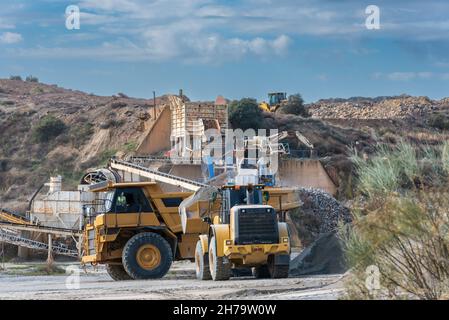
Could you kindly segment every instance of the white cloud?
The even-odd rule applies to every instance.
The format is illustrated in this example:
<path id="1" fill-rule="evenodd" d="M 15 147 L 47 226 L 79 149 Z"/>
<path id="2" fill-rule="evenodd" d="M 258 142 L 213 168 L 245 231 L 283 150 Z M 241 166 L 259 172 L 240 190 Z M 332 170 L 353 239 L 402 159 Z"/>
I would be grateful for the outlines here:
<path id="1" fill-rule="evenodd" d="M 15 26 L 12 24 L 8 22 L 4 19 L 1 16 L 0 18 L 0 29 L 14 29 Z"/>
<path id="2" fill-rule="evenodd" d="M 389 73 L 387 76 L 388 79 L 396 81 L 408 81 L 416 78 L 417 76 L 418 75 L 414 72 L 392 72 L 394 73 Z"/>
<path id="3" fill-rule="evenodd" d="M 377 72 L 372 74 L 372 78 L 378 80 L 385 79 L 395 81 L 402 81 L 423 80 L 436 79 L 445 80 L 449 80 L 449 73 L 437 73 L 425 71 L 423 72 L 397 72 L 387 73 Z"/>
<path id="4" fill-rule="evenodd" d="M 22 35 L 18 33 L 9 32 L 5 32 L 0 35 L 0 43 L 11 44 L 17 43 L 22 41 L 23 40 Z"/>

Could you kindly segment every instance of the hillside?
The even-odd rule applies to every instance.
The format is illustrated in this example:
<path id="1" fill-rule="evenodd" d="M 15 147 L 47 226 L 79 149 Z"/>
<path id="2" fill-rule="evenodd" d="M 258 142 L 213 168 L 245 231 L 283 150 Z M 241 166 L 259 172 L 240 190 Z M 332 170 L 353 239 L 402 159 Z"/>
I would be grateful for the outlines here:
<path id="1" fill-rule="evenodd" d="M 112 155 L 122 156 L 134 152 L 154 120 L 153 100 L 130 98 L 123 94 L 106 97 L 65 89 L 52 85 L 14 80 L 0 80 L 0 179 L 0 206 L 24 210 L 30 196 L 40 185 L 48 180 L 49 175 L 62 174 L 66 188 L 75 188 L 85 169 L 104 165 Z M 447 120 L 448 99 L 436 102 L 427 98 L 401 97 L 374 99 L 367 98 L 348 100 L 321 100 L 308 106 L 313 118 L 305 118 L 289 115 L 263 114 L 269 127 L 281 130 L 299 130 L 312 142 L 332 178 L 339 184 L 343 196 L 350 195 L 351 166 L 347 158 L 350 148 L 354 147 L 363 152 L 370 154 L 378 141 L 393 143 L 403 136 L 419 144 L 435 144 L 449 136 L 443 130 Z M 405 116 L 400 112 L 396 118 L 387 113 L 383 118 L 359 115 L 356 110 L 363 109 L 364 114 L 373 114 L 374 110 L 381 110 L 386 104 L 397 105 L 400 110 L 404 109 L 403 104 L 409 104 L 413 100 L 413 108 L 420 111 L 412 116 Z M 166 95 L 157 99 L 157 106 L 166 104 Z M 292 149 L 301 149 L 293 139 L 290 143 Z M 437 115 L 438 121 L 431 120 Z M 42 134 L 48 130 L 49 135 Z"/>
<path id="2" fill-rule="evenodd" d="M 34 190 L 47 181 L 50 174 L 62 174 L 67 187 L 75 187 L 85 169 L 103 164 L 113 155 L 129 152 L 135 149 L 143 133 L 152 122 L 153 108 L 153 100 L 133 99 L 121 94 L 109 98 L 61 88 L 51 85 L 13 80 L 0 80 L 0 162 L 0 201 L 4 203 L 13 200 L 12 207 L 22 207 Z M 61 120 L 64 125 L 62 130 L 48 139 L 39 139 L 37 128 L 48 118 Z M 163 97 L 158 99 L 158 104 L 165 102 Z"/>

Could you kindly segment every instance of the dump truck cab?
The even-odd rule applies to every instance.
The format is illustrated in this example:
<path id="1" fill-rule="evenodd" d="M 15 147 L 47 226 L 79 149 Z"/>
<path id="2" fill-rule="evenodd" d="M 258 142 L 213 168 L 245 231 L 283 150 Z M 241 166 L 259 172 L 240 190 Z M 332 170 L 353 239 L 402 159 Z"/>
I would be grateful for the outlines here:
<path id="1" fill-rule="evenodd" d="M 279 221 L 278 215 L 274 207 L 268 204 L 269 192 L 263 192 L 264 185 L 249 185 L 245 186 L 225 186 L 220 189 L 221 203 L 219 214 L 214 216 L 213 220 L 205 218 L 210 224 L 208 233 L 201 235 L 196 248 L 195 257 L 197 278 L 204 280 L 210 279 L 217 280 L 224 280 L 229 279 L 232 269 L 250 269 L 256 278 L 270 277 L 275 278 L 283 278 L 288 276 L 290 257 L 290 243 L 287 224 Z"/>
<path id="2" fill-rule="evenodd" d="M 97 199 L 94 203 L 83 206 L 84 224 L 82 264 L 106 264 L 108 272 L 114 280 L 140 279 L 161 278 L 168 272 L 173 260 L 182 259 L 193 259 L 196 240 L 202 231 L 200 223 L 194 233 L 183 233 L 180 218 L 178 212 L 178 207 L 181 202 L 192 194 L 191 192 L 164 192 L 156 182 L 114 183 L 106 181 L 88 187 L 90 191 L 97 193 Z M 207 229 L 207 224 L 203 222 L 205 229 Z"/>

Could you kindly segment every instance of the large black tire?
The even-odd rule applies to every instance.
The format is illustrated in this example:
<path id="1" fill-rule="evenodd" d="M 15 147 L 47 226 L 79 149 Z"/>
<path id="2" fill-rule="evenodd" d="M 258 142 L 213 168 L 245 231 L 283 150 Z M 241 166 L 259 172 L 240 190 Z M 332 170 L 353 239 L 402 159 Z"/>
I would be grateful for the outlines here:
<path id="1" fill-rule="evenodd" d="M 124 268 L 129 275 L 134 279 L 153 279 L 162 278 L 167 273 L 171 266 L 173 259 L 172 250 L 168 242 L 163 237 L 158 234 L 150 232 L 146 232 L 137 234 L 130 239 L 128 241 L 123 249 L 122 256 L 122 260 Z"/>
<path id="2" fill-rule="evenodd" d="M 216 242 L 215 237 L 212 237 L 209 246 L 209 260 L 210 272 L 211 276 L 214 281 L 228 280 L 230 278 L 231 270 L 231 266 L 229 262 L 224 262 L 227 260 L 223 257 L 217 257 L 217 253 Z"/>
<path id="3" fill-rule="evenodd" d="M 257 279 L 266 279 L 271 277 L 269 270 L 267 265 L 263 265 L 259 266 L 252 268 L 252 272 L 253 276 Z"/>
<path id="4" fill-rule="evenodd" d="M 204 254 L 200 239 L 197 243 L 195 253 L 196 276 L 198 280 L 211 280 L 212 278 L 210 273 L 209 262 L 209 257 L 208 253 L 205 253 Z"/>
<path id="5" fill-rule="evenodd" d="M 131 276 L 127 273 L 122 264 L 107 264 L 106 268 L 107 272 L 112 279 L 116 281 L 132 280 Z"/>
<path id="6" fill-rule="evenodd" d="M 288 278 L 289 274 L 289 265 L 276 265 L 274 264 L 274 260 L 275 260 L 273 256 L 270 256 L 268 260 L 268 270 L 271 277 L 271 278 L 275 279 L 282 278 Z"/>

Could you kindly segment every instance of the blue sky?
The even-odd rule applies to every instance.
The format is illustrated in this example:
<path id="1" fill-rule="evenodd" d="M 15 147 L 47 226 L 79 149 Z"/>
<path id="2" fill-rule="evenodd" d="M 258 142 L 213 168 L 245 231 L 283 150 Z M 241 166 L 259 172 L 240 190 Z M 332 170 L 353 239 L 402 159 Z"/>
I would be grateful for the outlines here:
<path id="1" fill-rule="evenodd" d="M 371 96 L 400 94 L 425 95 L 438 99 L 449 95 L 449 0 L 424 1 L 296 0 L 75 0 L 68 1 L 54 0 L 0 1 L 0 77 L 35 75 L 43 82 L 102 95 L 109 95 L 120 92 L 139 97 L 151 97 L 153 89 L 159 94 L 177 92 L 180 87 L 192 99 L 213 99 L 220 94 L 232 99 L 247 97 L 264 99 L 268 91 L 300 92 L 307 102 L 330 97 Z M 81 10 L 80 30 L 68 30 L 65 26 L 65 10 L 68 5 L 77 5 Z M 380 30 L 368 30 L 365 25 L 365 7 L 376 4 L 380 10 Z"/>

